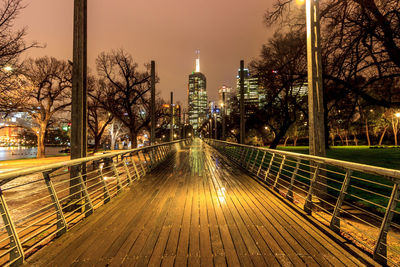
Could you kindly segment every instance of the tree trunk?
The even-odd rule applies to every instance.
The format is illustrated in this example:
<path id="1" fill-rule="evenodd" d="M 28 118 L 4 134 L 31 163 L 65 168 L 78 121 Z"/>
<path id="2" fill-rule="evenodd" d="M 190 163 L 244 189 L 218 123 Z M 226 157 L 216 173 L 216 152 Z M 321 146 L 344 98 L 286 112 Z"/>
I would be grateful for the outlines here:
<path id="1" fill-rule="evenodd" d="M 96 152 L 97 153 L 99 145 L 100 145 L 100 142 L 101 136 L 95 136 L 94 139 L 94 143 L 93 156 Z"/>
<path id="2" fill-rule="evenodd" d="M 287 142 L 289 138 L 289 137 L 288 135 L 285 139 L 284 144 L 285 147 L 287 144 Z"/>
<path id="3" fill-rule="evenodd" d="M 380 138 L 379 142 L 379 146 L 383 145 L 382 144 L 383 139 L 385 135 L 386 131 L 388 127 L 389 126 L 385 126 L 384 130 Z"/>
<path id="4" fill-rule="evenodd" d="M 370 139 L 369 132 L 368 120 L 367 119 L 365 120 L 366 124 L 365 129 L 366 127 L 366 134 L 367 142 L 368 146 L 372 146 L 371 145 Z"/>
<path id="5" fill-rule="evenodd" d="M 353 134 L 354 138 L 354 142 L 357 147 L 358 145 L 358 140 L 356 134 Z"/>
<path id="6" fill-rule="evenodd" d="M 283 125 L 282 125 L 279 130 L 279 131 L 275 136 L 274 134 L 274 139 L 270 145 L 270 147 L 268 148 L 274 149 L 276 148 L 280 141 L 285 135 L 287 131 L 291 125 L 293 123 L 288 123 Z"/>
<path id="7" fill-rule="evenodd" d="M 46 127 L 47 123 L 41 123 L 39 127 L 39 129 L 37 135 L 37 158 L 44 158 L 45 156 L 45 147 L 44 138 L 45 140 Z"/>
<path id="8" fill-rule="evenodd" d="M 335 145 L 334 140 L 335 142 L 335 135 L 333 132 L 329 135 L 331 135 L 331 145 L 334 146 Z"/>
<path id="9" fill-rule="evenodd" d="M 293 146 L 297 146 L 297 144 L 298 136 L 295 136 L 293 144 Z"/>
<path id="10" fill-rule="evenodd" d="M 344 146 L 344 142 L 343 138 L 338 129 L 337 128 L 337 133 L 341 141 L 342 146 Z"/>
<path id="11" fill-rule="evenodd" d="M 135 132 L 131 130 L 130 133 L 131 148 L 133 149 L 137 148 L 137 136 L 136 132 Z"/>
<path id="12" fill-rule="evenodd" d="M 346 146 L 349 146 L 349 142 L 347 133 L 345 131 L 345 138 Z"/>

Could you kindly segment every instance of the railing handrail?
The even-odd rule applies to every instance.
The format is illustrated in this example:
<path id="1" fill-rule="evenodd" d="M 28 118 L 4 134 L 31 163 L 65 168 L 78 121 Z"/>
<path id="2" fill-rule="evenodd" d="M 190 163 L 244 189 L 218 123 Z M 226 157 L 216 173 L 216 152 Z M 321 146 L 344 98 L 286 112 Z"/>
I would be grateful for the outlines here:
<path id="1" fill-rule="evenodd" d="M 94 161 L 99 160 L 105 158 L 112 158 L 120 155 L 129 154 L 138 151 L 146 149 L 150 149 L 155 147 L 177 143 L 181 142 L 184 139 L 179 139 L 181 140 L 176 140 L 171 142 L 167 142 L 149 146 L 127 150 L 92 156 L 76 159 L 70 160 L 54 163 L 44 165 L 36 167 L 24 168 L 16 170 L 5 172 L 0 174 L 0 186 L 13 180 L 19 177 L 29 175 L 34 173 L 43 172 L 64 167 L 65 166 L 73 166 L 82 163 L 90 161 Z"/>
<path id="2" fill-rule="evenodd" d="M 209 139 L 211 140 L 232 145 L 252 148 L 261 150 L 273 153 L 278 154 L 289 156 L 306 160 L 311 160 L 322 163 L 334 165 L 346 169 L 350 169 L 367 173 L 371 174 L 378 175 L 395 183 L 400 184 L 400 170 L 392 169 L 370 165 L 352 162 L 322 157 L 304 154 L 273 149 L 248 145 L 225 141 L 214 139 Z"/>

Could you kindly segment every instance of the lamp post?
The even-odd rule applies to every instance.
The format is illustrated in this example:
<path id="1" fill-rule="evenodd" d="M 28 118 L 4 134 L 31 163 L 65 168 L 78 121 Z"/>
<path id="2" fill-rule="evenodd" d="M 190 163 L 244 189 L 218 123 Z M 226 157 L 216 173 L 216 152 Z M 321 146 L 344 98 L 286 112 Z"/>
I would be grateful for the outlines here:
<path id="1" fill-rule="evenodd" d="M 319 6 L 318 0 L 306 0 L 307 37 L 307 52 L 308 74 L 308 96 L 309 118 L 309 154 L 317 156 L 326 156 L 325 143 L 324 114 L 323 96 L 322 75 L 321 49 L 320 42 Z"/>
<path id="2" fill-rule="evenodd" d="M 156 125 L 155 110 L 155 104 L 156 106 L 155 99 L 155 81 L 156 83 L 155 74 L 155 61 L 151 61 L 151 125 L 150 140 L 150 144 L 153 145 L 155 144 L 155 129 Z"/>
<path id="3" fill-rule="evenodd" d="M 214 131 L 215 129 L 215 139 L 217 140 L 218 139 L 217 136 L 217 114 L 218 113 L 214 112 L 215 127 Z"/>
<path id="4" fill-rule="evenodd" d="M 87 0 L 74 0 L 74 17 L 73 40 L 73 56 L 72 79 L 72 96 L 71 119 L 71 159 L 86 157 L 87 151 Z M 71 198 L 80 198 L 80 188 L 78 185 L 80 180 L 76 179 L 80 171 L 85 172 L 85 166 L 80 170 L 78 166 L 71 169 L 70 192 Z"/>

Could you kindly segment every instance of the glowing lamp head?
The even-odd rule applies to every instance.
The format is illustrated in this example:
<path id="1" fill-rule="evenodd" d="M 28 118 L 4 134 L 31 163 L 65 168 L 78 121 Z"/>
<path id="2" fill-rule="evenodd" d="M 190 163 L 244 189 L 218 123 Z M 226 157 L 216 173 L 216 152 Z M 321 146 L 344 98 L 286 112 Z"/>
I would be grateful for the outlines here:
<path id="1" fill-rule="evenodd" d="M 399 112 L 394 115 L 398 118 L 400 118 L 400 112 Z"/>

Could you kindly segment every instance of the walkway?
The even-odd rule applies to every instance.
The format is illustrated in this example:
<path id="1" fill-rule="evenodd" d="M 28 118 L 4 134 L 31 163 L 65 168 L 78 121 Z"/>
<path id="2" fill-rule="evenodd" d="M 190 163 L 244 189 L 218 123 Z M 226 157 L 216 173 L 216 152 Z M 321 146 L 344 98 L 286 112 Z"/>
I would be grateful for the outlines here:
<path id="1" fill-rule="evenodd" d="M 108 204 L 97 210 L 93 215 L 29 259 L 27 264 L 41 266 L 102 266 L 106 265 L 113 266 L 161 266 L 196 266 L 200 265 L 207 266 L 254 266 L 287 266 L 320 265 L 324 266 L 363 265 L 361 262 L 319 230 L 258 183 L 240 170 L 232 167 L 213 149 L 196 139 L 191 147 L 180 151 L 173 157 L 131 187 L 130 191 L 125 192 Z"/>

